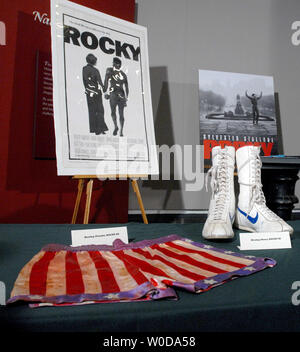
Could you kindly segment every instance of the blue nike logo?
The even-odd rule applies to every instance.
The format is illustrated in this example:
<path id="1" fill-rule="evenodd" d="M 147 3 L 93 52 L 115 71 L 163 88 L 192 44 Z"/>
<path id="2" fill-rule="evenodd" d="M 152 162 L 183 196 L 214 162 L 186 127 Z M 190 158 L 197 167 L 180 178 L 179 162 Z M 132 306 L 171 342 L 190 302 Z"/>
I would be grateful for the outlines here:
<path id="1" fill-rule="evenodd" d="M 252 216 L 248 215 L 239 208 L 238 207 L 238 211 L 243 215 L 253 224 L 255 224 L 257 222 L 258 218 L 258 211 L 255 217 L 250 217 Z"/>

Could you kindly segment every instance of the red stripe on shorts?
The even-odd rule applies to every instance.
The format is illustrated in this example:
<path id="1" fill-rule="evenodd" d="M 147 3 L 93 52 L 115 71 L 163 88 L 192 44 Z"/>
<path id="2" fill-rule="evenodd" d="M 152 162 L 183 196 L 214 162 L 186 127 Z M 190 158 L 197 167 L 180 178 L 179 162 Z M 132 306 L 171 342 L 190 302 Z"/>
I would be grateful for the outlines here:
<path id="1" fill-rule="evenodd" d="M 163 248 L 156 244 L 150 247 L 154 249 L 155 249 L 167 255 L 168 256 L 184 262 L 190 265 L 192 265 L 211 272 L 220 274 L 226 272 L 226 271 L 208 264 L 195 260 L 192 258 L 186 255 L 178 254 L 167 249 Z"/>
<path id="2" fill-rule="evenodd" d="M 141 249 L 135 249 L 132 251 L 134 251 L 146 257 L 147 259 L 158 260 L 174 269 L 180 274 L 185 277 L 192 279 L 190 280 L 198 281 L 203 279 L 207 277 L 189 271 L 183 268 L 181 268 L 175 264 L 169 261 L 164 258 L 157 255 L 153 255 L 153 256 L 148 252 L 144 251 Z"/>
<path id="3" fill-rule="evenodd" d="M 42 258 L 35 263 L 32 267 L 30 274 L 29 283 L 29 290 L 30 294 L 35 295 L 45 295 L 46 293 L 47 272 L 50 261 L 54 258 L 56 252 L 45 252 Z"/>
<path id="4" fill-rule="evenodd" d="M 212 255 L 202 250 L 199 250 L 187 248 L 176 244 L 172 242 L 166 242 L 165 244 L 169 246 L 180 250 L 187 253 L 194 253 L 199 254 L 204 257 L 220 263 L 232 266 L 239 268 L 242 268 L 246 266 L 245 264 L 234 262 L 223 258 L 217 257 L 219 256 Z"/>
<path id="5" fill-rule="evenodd" d="M 146 261 L 142 260 L 126 254 L 124 252 L 124 258 L 130 262 L 132 264 L 136 266 L 141 270 L 157 276 L 159 276 L 170 277 L 170 276 L 160 269 L 153 266 Z"/>
<path id="6" fill-rule="evenodd" d="M 72 295 L 73 294 L 80 294 L 84 293 L 84 284 L 83 282 L 81 270 L 78 261 L 77 257 L 76 252 L 70 252 L 69 250 L 66 254 L 65 260 L 66 274 L 66 294 Z"/>
<path id="7" fill-rule="evenodd" d="M 148 280 L 144 274 L 139 270 L 139 268 L 134 265 L 133 265 L 127 260 L 122 251 L 113 251 L 112 253 L 120 259 L 124 264 L 128 272 L 133 278 L 137 283 L 139 285 L 143 284 L 143 283 L 148 281 Z"/>
<path id="8" fill-rule="evenodd" d="M 89 254 L 93 261 L 95 265 L 97 272 L 99 281 L 101 285 L 103 293 L 120 292 L 120 289 L 116 281 L 113 273 L 106 259 L 104 258 L 103 257 L 99 251 L 90 251 Z"/>

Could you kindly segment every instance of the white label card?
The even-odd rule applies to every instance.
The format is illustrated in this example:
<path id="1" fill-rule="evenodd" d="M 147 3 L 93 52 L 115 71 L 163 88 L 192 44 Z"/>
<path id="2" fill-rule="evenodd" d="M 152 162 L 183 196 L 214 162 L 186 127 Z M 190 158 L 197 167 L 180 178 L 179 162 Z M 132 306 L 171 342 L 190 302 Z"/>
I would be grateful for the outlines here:
<path id="1" fill-rule="evenodd" d="M 240 246 L 237 247 L 241 250 L 248 250 L 271 249 L 276 249 L 291 248 L 291 241 L 289 232 L 263 232 L 259 233 L 239 233 L 240 239 Z"/>
<path id="2" fill-rule="evenodd" d="M 124 243 L 128 244 L 128 238 L 127 227 L 115 227 L 111 228 L 96 228 L 92 229 L 74 230 L 71 231 L 72 242 L 72 246 L 89 245 L 112 245 L 115 240 L 118 239 L 122 240 Z"/>

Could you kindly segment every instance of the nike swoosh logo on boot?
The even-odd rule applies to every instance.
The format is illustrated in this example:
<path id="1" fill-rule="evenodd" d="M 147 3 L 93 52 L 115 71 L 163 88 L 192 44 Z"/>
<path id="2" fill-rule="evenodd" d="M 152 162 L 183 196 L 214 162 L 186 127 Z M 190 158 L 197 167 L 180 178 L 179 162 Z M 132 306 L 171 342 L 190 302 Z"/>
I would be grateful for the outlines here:
<path id="1" fill-rule="evenodd" d="M 250 217 L 252 216 L 248 215 L 239 208 L 238 207 L 238 211 L 243 215 L 253 224 L 255 224 L 257 222 L 258 218 L 258 211 L 255 217 Z"/>

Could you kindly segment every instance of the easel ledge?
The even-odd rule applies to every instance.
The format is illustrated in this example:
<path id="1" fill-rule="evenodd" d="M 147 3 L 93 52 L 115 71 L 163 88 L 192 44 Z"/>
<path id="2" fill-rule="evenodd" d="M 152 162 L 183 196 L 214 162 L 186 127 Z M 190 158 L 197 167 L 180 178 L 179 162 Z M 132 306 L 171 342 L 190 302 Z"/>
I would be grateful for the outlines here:
<path id="1" fill-rule="evenodd" d="M 78 179 L 78 189 L 71 223 L 74 224 L 76 223 L 79 207 L 84 186 L 87 179 L 88 181 L 86 188 L 86 200 L 83 224 L 89 224 L 89 217 L 91 201 L 92 197 L 93 183 L 94 179 L 101 179 L 99 180 L 108 179 L 120 179 L 124 180 L 129 179 L 137 198 L 141 212 L 144 224 L 148 224 L 148 220 L 145 211 L 137 181 L 140 178 L 146 177 L 149 175 L 76 175 L 71 177 L 74 179 Z"/>

